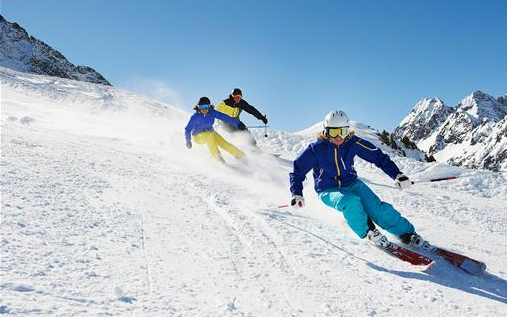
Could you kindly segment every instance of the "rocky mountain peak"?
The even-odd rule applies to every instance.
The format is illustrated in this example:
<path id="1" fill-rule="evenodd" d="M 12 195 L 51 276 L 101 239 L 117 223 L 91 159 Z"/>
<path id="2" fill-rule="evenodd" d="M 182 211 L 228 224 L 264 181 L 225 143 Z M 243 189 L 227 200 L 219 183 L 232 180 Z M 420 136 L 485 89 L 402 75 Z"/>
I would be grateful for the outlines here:
<path id="1" fill-rule="evenodd" d="M 428 155 L 432 155 L 439 161 L 446 161 L 452 164 L 464 166 L 471 168 L 485 168 L 493 170 L 498 170 L 507 165 L 507 94 L 498 98 L 493 97 L 481 91 L 477 90 L 464 98 L 455 108 L 447 107 L 438 98 L 428 99 L 421 99 L 395 130 L 396 137 L 400 138 L 407 135 L 419 148 L 426 150 Z"/>
<path id="2" fill-rule="evenodd" d="M 428 137 L 434 129 L 444 122 L 451 113 L 453 113 L 454 109 L 445 105 L 443 101 L 439 98 L 435 97 L 436 98 L 424 98 L 418 102 L 395 130 L 393 134 L 398 138 L 408 137 L 411 141 L 417 141 Z"/>
<path id="3" fill-rule="evenodd" d="M 0 65 L 17 71 L 57 77 L 105 85 L 112 85 L 103 76 L 90 67 L 84 66 L 77 66 L 68 61 L 62 54 L 45 43 L 28 34 L 26 30 L 18 24 L 9 22 L 0 14 Z"/>
<path id="4" fill-rule="evenodd" d="M 498 122 L 502 120 L 507 114 L 507 107 L 490 95 L 486 94 L 479 90 L 477 90 L 463 99 L 458 105 L 458 109 L 462 110 L 472 117 L 476 125 L 480 124 L 483 121 L 491 121 Z"/>

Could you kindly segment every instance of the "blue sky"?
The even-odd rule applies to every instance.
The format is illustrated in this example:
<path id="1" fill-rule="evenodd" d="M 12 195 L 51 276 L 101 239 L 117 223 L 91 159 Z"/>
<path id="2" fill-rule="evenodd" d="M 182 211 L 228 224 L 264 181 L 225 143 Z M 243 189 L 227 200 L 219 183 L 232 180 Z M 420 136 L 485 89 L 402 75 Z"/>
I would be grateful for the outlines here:
<path id="1" fill-rule="evenodd" d="M 451 106 L 455 106 L 465 96 L 478 89 L 497 97 L 507 92 L 507 1 L 224 1 L 44 1 L 2 0 L 1 13 L 9 22 L 17 22 L 31 34 L 59 50 L 74 64 L 92 66 L 115 85 L 150 95 L 189 111 L 200 96 L 208 95 L 215 104 L 226 97 L 233 87 L 242 87 L 245 99 L 267 115 L 273 128 L 294 131 L 306 128 L 321 120 L 326 113 L 336 109 L 346 111 L 352 119 L 391 132 L 420 98 L 438 96 Z M 257 120 L 244 113 L 241 118 L 248 124 L 258 124 Z"/>

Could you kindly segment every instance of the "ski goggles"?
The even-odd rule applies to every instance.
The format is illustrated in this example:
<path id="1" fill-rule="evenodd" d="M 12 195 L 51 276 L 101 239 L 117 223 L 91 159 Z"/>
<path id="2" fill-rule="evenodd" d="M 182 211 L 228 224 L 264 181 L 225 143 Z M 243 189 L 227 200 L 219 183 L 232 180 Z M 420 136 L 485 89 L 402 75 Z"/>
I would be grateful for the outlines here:
<path id="1" fill-rule="evenodd" d="M 210 105 L 198 105 L 198 108 L 201 110 L 205 110 L 210 108 Z"/>
<path id="2" fill-rule="evenodd" d="M 348 127 L 340 127 L 336 128 L 326 128 L 326 132 L 328 136 L 332 138 L 336 138 L 338 136 L 344 138 L 348 136 L 350 132 L 350 128 Z"/>

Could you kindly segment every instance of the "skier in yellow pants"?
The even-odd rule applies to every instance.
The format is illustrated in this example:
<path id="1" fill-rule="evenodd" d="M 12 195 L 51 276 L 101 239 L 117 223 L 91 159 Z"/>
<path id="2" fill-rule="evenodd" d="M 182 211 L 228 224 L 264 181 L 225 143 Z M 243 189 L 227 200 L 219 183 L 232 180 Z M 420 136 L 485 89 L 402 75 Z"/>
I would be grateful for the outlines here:
<path id="1" fill-rule="evenodd" d="M 237 127 L 241 130 L 247 129 L 244 124 L 235 120 L 227 115 L 217 111 L 211 106 L 209 98 L 205 97 L 201 97 L 195 108 L 196 112 L 193 114 L 185 128 L 186 146 L 190 149 L 192 148 L 191 135 L 196 144 L 207 144 L 210 152 L 213 157 L 223 162 L 224 161 L 219 151 L 218 147 L 222 148 L 236 158 L 241 158 L 246 154 L 232 144 L 228 142 L 213 129 L 213 126 L 215 119 L 219 119 Z"/>
<path id="2" fill-rule="evenodd" d="M 232 144 L 228 142 L 219 134 L 215 131 L 205 131 L 207 132 L 202 132 L 192 136 L 192 139 L 198 144 L 207 144 L 209 150 L 211 154 L 214 158 L 220 159 L 221 157 L 218 147 L 223 149 L 228 152 L 236 158 L 242 158 L 245 154 L 240 150 Z"/>

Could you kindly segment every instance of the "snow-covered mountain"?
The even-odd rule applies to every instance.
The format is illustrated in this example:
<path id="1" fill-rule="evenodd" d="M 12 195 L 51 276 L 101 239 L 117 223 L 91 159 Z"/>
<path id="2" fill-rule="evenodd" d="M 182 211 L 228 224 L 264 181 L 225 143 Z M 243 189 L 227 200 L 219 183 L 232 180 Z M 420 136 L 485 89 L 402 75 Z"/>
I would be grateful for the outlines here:
<path id="1" fill-rule="evenodd" d="M 450 107 L 446 106 L 440 98 L 434 98 L 430 99 L 424 98 L 416 104 L 407 117 L 405 117 L 393 133 L 395 137 L 400 139 L 406 136 L 411 140 L 420 140 L 425 139 L 431 135 L 433 131 L 441 125 L 454 110 Z"/>
<path id="2" fill-rule="evenodd" d="M 492 121 L 496 123 L 502 120 L 507 114 L 507 109 L 504 104 L 501 103 L 496 99 L 491 96 L 480 91 L 476 91 L 463 99 L 458 105 L 457 109 L 465 112 L 474 120 L 475 125 L 478 125 L 484 121 Z"/>
<path id="3" fill-rule="evenodd" d="M 52 76 L 77 80 L 87 82 L 106 85 L 111 85 L 103 76 L 90 67 L 86 66 L 76 66 L 67 60 L 62 54 L 45 43 L 28 34 L 26 30 L 16 23 L 7 22 L 4 17 L 0 14 L 0 65 L 17 71 Z"/>
<path id="4" fill-rule="evenodd" d="M 505 170 L 507 166 L 507 142 L 505 126 L 505 119 L 507 115 L 507 105 L 505 96 L 495 98 L 480 91 L 476 91 L 465 98 L 454 108 L 448 107 L 439 99 L 424 99 L 417 103 L 413 109 L 395 130 L 394 135 L 400 138 L 406 136 L 416 143 L 419 148 L 434 156 L 439 161 L 444 161 L 457 165 L 473 168 L 481 168 L 493 170 Z"/>
<path id="5" fill-rule="evenodd" d="M 355 167 L 360 177 L 384 200 L 392 204 L 414 223 L 418 232 L 434 243 L 468 254 L 487 263 L 488 271 L 481 277 L 470 276 L 441 260 L 427 272 L 421 272 L 389 256 L 354 235 L 343 222 L 342 216 L 319 201 L 309 179 L 304 190 L 306 205 L 301 211 L 275 208 L 290 199 L 288 180 L 290 161 L 248 152 L 248 163 L 239 163 L 229 156 L 224 156 L 231 167 L 214 164 L 205 146 L 185 147 L 183 129 L 191 114 L 121 89 L 60 78 L 22 73 L 0 67 L 1 93 L 1 166 L 0 183 L 2 187 L 0 234 L 0 314 L 21 316 L 369 316 L 507 316 L 507 253 L 505 201 L 507 197 L 507 178 L 497 173 L 481 174 L 445 164 L 425 163 L 407 157 L 393 156 L 394 160 L 417 184 L 410 190 L 398 191 L 391 180 L 376 167 L 358 160 Z M 271 139 L 286 145 L 287 158 L 296 156 L 308 130 L 297 134 L 269 130 L 267 139 L 260 130 L 259 144 L 269 146 Z M 425 183 L 421 180 L 450 174 L 464 176 L 453 182 Z M 368 137 L 368 128 L 354 122 L 358 133 Z M 235 144 L 246 150 L 245 143 L 234 140 Z"/>

